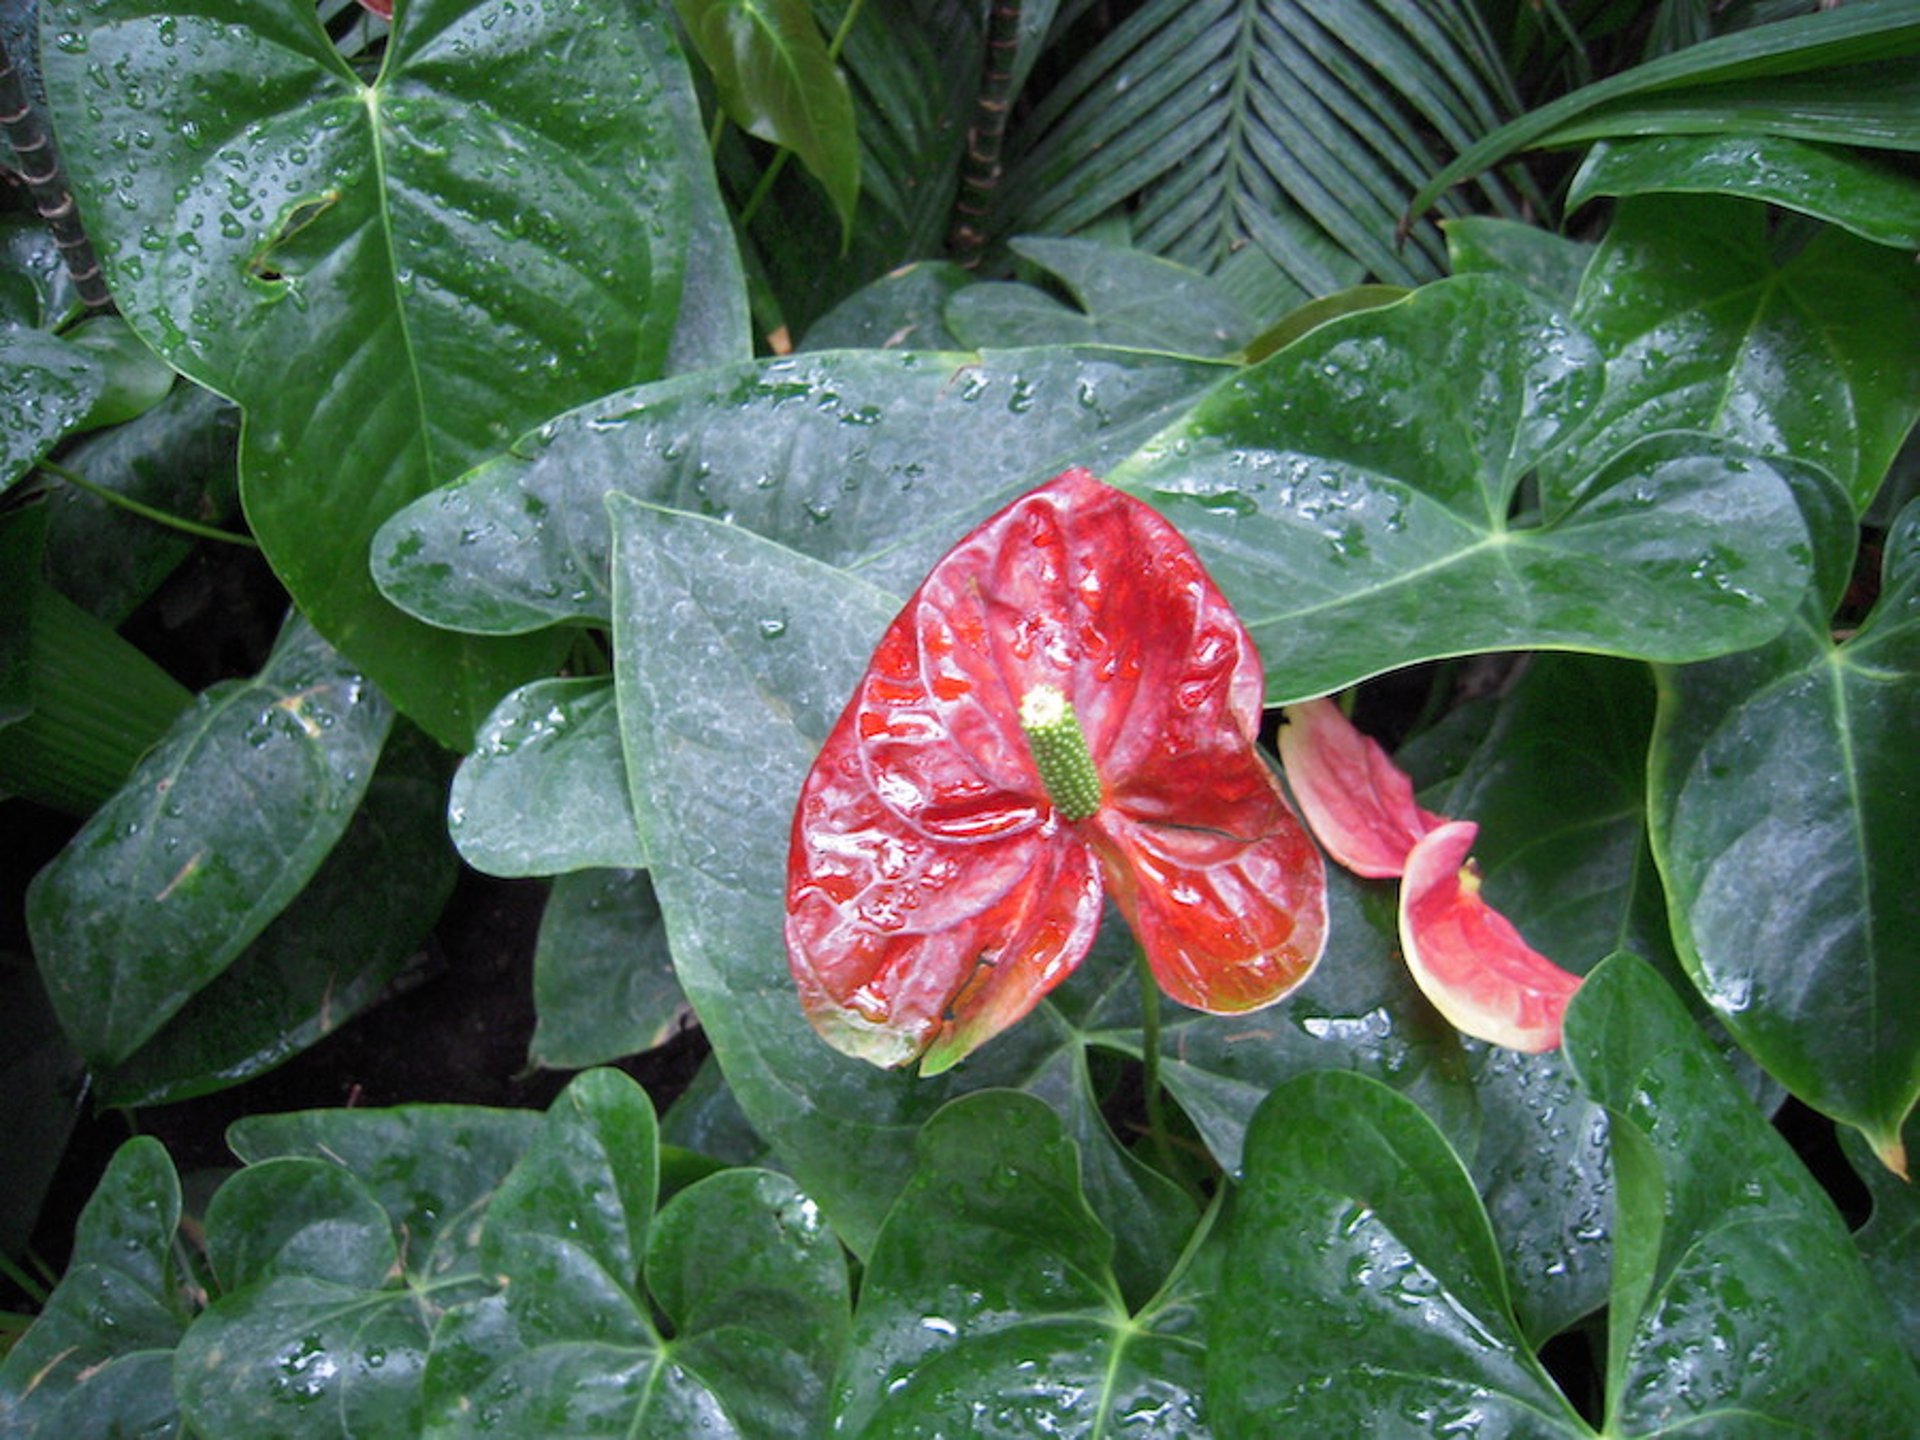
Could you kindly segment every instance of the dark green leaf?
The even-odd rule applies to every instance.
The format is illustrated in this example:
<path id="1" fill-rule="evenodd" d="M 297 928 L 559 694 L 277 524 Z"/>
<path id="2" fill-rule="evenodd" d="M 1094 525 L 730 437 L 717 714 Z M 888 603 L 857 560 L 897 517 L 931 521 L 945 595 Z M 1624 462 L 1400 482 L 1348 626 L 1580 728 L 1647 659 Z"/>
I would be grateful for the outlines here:
<path id="1" fill-rule="evenodd" d="M 1278 1088 L 1256 1115 L 1247 1137 L 1246 1171 L 1219 1294 L 1209 1315 L 1207 1377 L 1214 1432 L 1224 1440 L 1271 1436 L 1274 1416 L 1315 1435 L 1581 1437 L 1591 1435 L 1540 1365 L 1514 1321 L 1495 1237 L 1466 1169 L 1414 1103 L 1358 1073 L 1323 1070 Z"/>
<path id="2" fill-rule="evenodd" d="M 668 27 L 658 13 L 542 5 L 506 11 L 480 0 L 420 0 L 402 9 L 376 77 L 363 82 L 305 7 L 218 0 L 186 14 L 145 0 L 67 0 L 45 6 L 47 81 L 73 182 L 123 313 L 167 361 L 247 408 L 240 469 L 251 525 L 304 612 L 443 740 L 463 745 L 477 717 L 511 681 L 545 669 L 554 653 L 545 643 L 485 644 L 407 623 L 380 600 L 365 570 L 365 545 L 380 522 L 404 502 L 458 474 L 549 414 L 662 371 L 674 332 L 690 223 L 689 189 L 704 172 L 704 150 Z"/>
<path id="3" fill-rule="evenodd" d="M 1886 581 L 1876 608 L 1854 637 L 1836 645 L 1817 602 L 1772 646 L 1716 662 L 1664 673 L 1651 776 L 1654 848 L 1668 889 L 1675 941 L 1694 981 L 1736 1038 L 1802 1100 L 1863 1132 L 1888 1164 L 1902 1169 L 1899 1132 L 1920 1095 L 1920 894 L 1911 883 L 1912 797 L 1920 791 L 1920 752 L 1913 743 L 1913 717 L 1920 700 L 1920 505 L 1908 504 L 1886 539 Z"/>
<path id="4" fill-rule="evenodd" d="M 35 215 L 18 214 L 0 218 L 0 330 L 15 326 L 42 330 L 55 324 L 77 302 L 70 279 L 49 229 Z M 27 32 L 32 33 L 33 15 L 25 16 Z"/>
<path id="5" fill-rule="evenodd" d="M 0 1363 L 0 1425 L 10 1434 L 60 1436 L 120 1434 L 170 1436 L 180 1433 L 175 1403 L 166 1377 L 187 1311 L 172 1264 L 172 1249 L 180 1215 L 180 1183 L 162 1145 L 149 1137 L 136 1137 L 118 1149 L 78 1222 L 68 1271 L 32 1326 Z"/>
<path id="6" fill-rule="evenodd" d="M 78 426 L 90 430 L 124 423 L 145 413 L 165 398 L 174 385 L 175 373 L 144 344 L 118 315 L 105 315 L 89 318 L 64 333 L 63 339 L 99 362 L 102 388 Z"/>
<path id="7" fill-rule="evenodd" d="M 389 1215 L 356 1175 L 334 1163 L 310 1157 L 274 1157 L 246 1167 L 223 1183 L 208 1206 L 205 1224 L 209 1261 L 224 1290 L 231 1292 L 275 1276 L 303 1276 L 367 1290 L 382 1289 L 399 1258 Z"/>
<path id="8" fill-rule="evenodd" d="M 482 1243 L 485 1260 L 507 1283 L 499 1295 L 459 1306 L 441 1328 L 427 1380 L 427 1406 L 437 1434 L 809 1436 L 846 1322 L 847 1277 L 842 1253 L 810 1204 L 779 1176 L 731 1171 L 692 1187 L 654 1220 L 657 1161 L 652 1110 L 638 1086 L 616 1071 L 583 1074 L 555 1103 L 535 1141 L 488 1211 Z M 644 1257 L 661 1307 L 676 1332 L 667 1340 L 655 1329 L 639 1276 Z"/>
<path id="9" fill-rule="evenodd" d="M 85 415 L 104 385 L 103 370 L 95 356 L 66 341 L 40 331 L 0 326 L 0 491 L 16 481 Z"/>
<path id="10" fill-rule="evenodd" d="M 1910 80 L 1913 67 L 1896 59 L 1920 51 L 1920 25 L 1904 0 L 1859 4 L 1724 35 L 1591 84 L 1516 119 L 1468 148 L 1423 187 L 1408 209 L 1417 215 L 1452 186 L 1528 146 L 1570 139 L 1589 117 L 1601 117 L 1581 134 L 1632 133 L 1630 118 L 1607 124 L 1606 109 L 1624 110 L 1647 96 L 1669 96 L 1699 108 L 1701 127 L 1731 128 L 1734 99 L 1759 98 L 1757 119 L 1778 133 L 1793 133 L 1781 112 L 1785 78 L 1805 75 L 1830 114 L 1836 102 L 1884 95 L 1903 70 Z M 1831 69 L 1876 61 L 1890 62 L 1876 86 L 1851 90 Z M 1814 137 L 1868 143 L 1854 120 L 1826 126 L 1813 117 Z M 1731 82 L 1750 82 L 1747 92 L 1734 92 Z M 1889 110 L 1900 112 L 1900 96 L 1894 95 Z M 1678 132 L 1684 127 L 1669 120 L 1665 128 Z M 1910 104 L 1904 110 L 1910 127 L 1913 111 Z"/>
<path id="11" fill-rule="evenodd" d="M 479 631 L 511 632 L 609 616 L 605 496 L 619 494 L 723 518 L 906 594 L 953 539 L 999 504 L 1075 463 L 1099 469 L 1121 459 L 1222 372 L 1215 364 L 1123 352 L 1056 350 L 991 354 L 832 352 L 738 366 L 622 393 L 558 419 L 504 458 L 397 514 L 374 543 L 374 570 L 394 602 L 438 624 Z"/>
<path id="12" fill-rule="evenodd" d="M 854 292 L 807 328 L 800 350 L 821 351 L 845 348 L 935 350 L 957 350 L 961 346 L 944 324 L 946 300 L 955 292 L 973 282 L 974 277 L 960 266 L 946 262 L 911 262 Z"/>
<path id="13" fill-rule="evenodd" d="M 1570 212 L 1597 196 L 1620 196 L 1656 192 L 1728 194 L 1760 200 L 1837 224 L 1866 240 L 1911 252 L 1920 249 L 1920 178 L 1855 150 L 1764 135 L 1696 136 L 1687 135 L 1615 140 L 1596 145 L 1573 179 L 1566 204 Z"/>
<path id="14" fill-rule="evenodd" d="M 614 518 L 615 664 L 633 791 L 678 975 L 747 1115 L 856 1252 L 865 1249 L 911 1164 L 912 1136 L 958 1082 L 919 1083 L 903 1073 L 881 1071 L 829 1048 L 807 1026 L 789 980 L 782 936 L 787 832 L 802 778 L 898 602 L 825 564 L 798 556 L 734 525 L 646 507 L 616 495 L 609 502 Z"/>
<path id="15" fill-rule="evenodd" d="M 936 1115 L 919 1134 L 919 1164 L 880 1233 L 863 1280 L 851 1347 L 835 1390 L 835 1433 L 873 1437 L 995 1436 L 1119 1433 L 1170 1438 L 1203 1433 L 1202 1350 L 1195 1326 L 1196 1295 L 1177 1283 L 1139 1314 L 1129 1314 L 1111 1270 L 1113 1243 L 1081 1196 L 1077 1150 L 1050 1108 L 1034 1098 L 992 1091 L 962 1098 Z"/>
<path id="16" fill-rule="evenodd" d="M 564 875 L 554 883 L 544 911 L 534 958 L 534 987 L 537 1024 L 529 1051 L 530 1064 L 559 1068 L 582 1068 L 651 1049 L 665 1042 L 686 1020 L 687 1005 L 674 971 L 663 924 L 650 879 L 644 871 L 611 868 Z"/>
<path id="17" fill-rule="evenodd" d="M 1825 1192 L 1746 1097 L 1670 989 L 1646 966 L 1623 955 L 1590 974 L 1566 1015 L 1566 1052 L 1583 1087 L 1612 1114 L 1617 1184 L 1615 1264 L 1607 1388 L 1609 1433 L 1888 1435 L 1903 1433 L 1920 1406 L 1920 1377 L 1899 1345 L 1891 1316 Z"/>
<path id="18" fill-rule="evenodd" d="M 334 1109 L 245 1117 L 228 1129 L 228 1144 L 245 1164 L 254 1165 L 282 1156 L 325 1160 L 356 1176 L 388 1214 L 394 1235 L 407 1237 L 400 1259 L 409 1282 L 424 1287 L 478 1276 L 478 1219 L 504 1177 L 525 1152 L 540 1128 L 540 1117 L 534 1113 L 463 1106 L 416 1105 L 386 1110 Z"/>
<path id="19" fill-rule="evenodd" d="M 1855 1237 L 1863 1259 L 1895 1314 L 1900 1338 L 1911 1359 L 1920 1365 L 1920 1294 L 1910 1282 L 1920 1265 L 1920 1193 L 1911 1182 L 1889 1172 L 1856 1132 L 1842 1132 L 1841 1142 L 1850 1162 L 1872 1195 L 1872 1215 Z"/>
<path id="20" fill-rule="evenodd" d="M 1591 341 L 1515 284 L 1486 275 L 1428 285 L 1399 304 L 1338 319 L 1221 386 L 1113 475 L 1114 482 L 1154 502 L 1188 535 L 1261 647 L 1272 702 L 1318 695 L 1417 660 L 1498 648 L 1564 648 L 1663 658 L 1695 658 L 1756 644 L 1779 632 L 1807 582 L 1810 559 L 1806 527 L 1787 481 L 1775 467 L 1728 444 L 1695 434 L 1652 435 L 1578 474 L 1549 476 L 1547 463 L 1573 440 L 1599 400 L 1606 375 Z M 1540 470 L 1539 513 L 1512 514 L 1522 480 Z"/>
<path id="21" fill-rule="evenodd" d="M 83 440 L 62 455 L 62 465 L 98 488 L 200 524 L 221 524 L 238 510 L 235 458 L 241 419 L 236 407 L 196 385 L 181 384 L 164 400 L 136 420 Z M 121 625 L 193 548 L 194 539 L 74 486 L 54 485 L 48 497 L 50 520 L 46 560 L 48 579 L 64 594 L 111 625 Z"/>
<path id="22" fill-rule="evenodd" d="M 509 877 L 558 874 L 594 868 L 636 868 L 646 864 L 628 797 L 612 683 L 603 678 L 539 680 L 512 692 L 489 714 L 455 777 L 447 813 L 447 827 L 466 862 L 487 874 Z"/>
<path id="23" fill-rule="evenodd" d="M 1074 311 L 1033 286 L 1008 282 L 974 285 L 953 295 L 944 309 L 946 324 L 963 346 L 975 349 L 1040 345 L 1095 344 L 1221 358 L 1242 347 L 1251 336 L 1251 319 L 1223 288 L 1204 274 L 1148 254 L 1086 240 L 1027 236 L 1009 242 L 1014 253 L 1058 277 L 1080 308 Z"/>
<path id="24" fill-rule="evenodd" d="M 728 117 L 751 134 L 794 151 L 827 190 L 845 226 L 850 227 L 860 192 L 860 150 L 851 95 L 806 0 L 675 0 L 675 5 L 697 52 L 707 64 Z"/>
<path id="25" fill-rule="evenodd" d="M 1920 279 L 1910 257 L 1833 230 L 1824 231 L 1783 263 L 1771 253 L 1765 210 L 1750 202 L 1716 197 L 1651 197 L 1623 205 L 1583 282 L 1573 316 L 1607 356 L 1608 391 L 1590 428 L 1558 463 L 1577 475 L 1640 435 L 1667 429 L 1703 430 L 1726 436 L 1765 454 L 1784 452 L 1825 467 L 1842 483 L 1858 512 L 1865 508 L 1920 411 Z"/>
<path id="26" fill-rule="evenodd" d="M 69 1036 L 91 1060 L 104 1065 L 122 1061 L 226 968 L 307 883 L 348 825 L 371 776 L 393 715 L 381 694 L 296 618 L 255 680 L 218 684 L 181 718 L 125 785 L 35 879 L 28 896 L 28 918 L 43 976 Z"/>
<path id="27" fill-rule="evenodd" d="M 271 1068 L 327 1035 L 374 1001 L 423 942 L 452 892 L 457 866 L 444 834 L 444 763 L 430 742 L 409 725 L 387 744 L 366 795 L 341 838 L 305 887 L 239 956 L 125 1061 L 96 1074 L 102 1103 L 129 1106 L 165 1103 L 234 1084 Z"/>
<path id="28" fill-rule="evenodd" d="M 1464 217 L 1444 223 L 1451 271 L 1456 274 L 1492 273 L 1504 275 L 1526 287 L 1552 307 L 1565 313 L 1573 308 L 1582 277 L 1594 253 L 1594 244 L 1576 241 L 1530 224 L 1491 217 Z"/>

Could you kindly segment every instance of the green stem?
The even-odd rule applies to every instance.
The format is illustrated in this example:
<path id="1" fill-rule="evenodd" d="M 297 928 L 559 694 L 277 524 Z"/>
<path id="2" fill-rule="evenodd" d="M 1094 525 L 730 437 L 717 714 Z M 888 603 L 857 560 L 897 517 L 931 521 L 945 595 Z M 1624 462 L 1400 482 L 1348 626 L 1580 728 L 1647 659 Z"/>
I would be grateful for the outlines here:
<path id="1" fill-rule="evenodd" d="M 102 500 L 158 524 L 201 538 L 257 549 L 258 543 L 250 536 L 236 534 L 180 517 L 95 484 L 69 468 L 49 460 L 41 460 L 37 468 Z"/>
<path id="2" fill-rule="evenodd" d="M 1177 1180 L 1180 1172 L 1176 1165 L 1165 1122 L 1160 1071 L 1160 992 L 1143 947 L 1135 945 L 1136 968 L 1142 1003 L 1142 1048 L 1144 1107 L 1150 1142 L 1157 1162 L 1164 1173 Z"/>

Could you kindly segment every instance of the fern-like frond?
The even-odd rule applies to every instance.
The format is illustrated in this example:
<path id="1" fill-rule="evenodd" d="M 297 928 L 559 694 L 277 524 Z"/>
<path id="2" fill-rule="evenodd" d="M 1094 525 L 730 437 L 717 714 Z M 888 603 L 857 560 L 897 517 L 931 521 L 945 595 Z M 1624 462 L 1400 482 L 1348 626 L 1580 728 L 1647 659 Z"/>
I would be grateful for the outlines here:
<path id="1" fill-rule="evenodd" d="M 1394 230 L 1409 198 L 1452 154 L 1495 128 L 1516 108 L 1504 69 L 1468 0 L 1151 0 L 1083 59 L 1037 106 L 1017 135 L 996 227 L 999 233 L 1071 233 L 1116 207 L 1130 204 L 1138 244 L 1189 266 L 1215 272 L 1239 249 L 1254 245 L 1309 295 L 1323 293 L 1366 274 L 1410 284 L 1442 273 L 1445 251 L 1437 229 L 1425 220 L 1397 247 Z M 1515 198 L 1491 176 L 1476 207 L 1514 214 Z"/>

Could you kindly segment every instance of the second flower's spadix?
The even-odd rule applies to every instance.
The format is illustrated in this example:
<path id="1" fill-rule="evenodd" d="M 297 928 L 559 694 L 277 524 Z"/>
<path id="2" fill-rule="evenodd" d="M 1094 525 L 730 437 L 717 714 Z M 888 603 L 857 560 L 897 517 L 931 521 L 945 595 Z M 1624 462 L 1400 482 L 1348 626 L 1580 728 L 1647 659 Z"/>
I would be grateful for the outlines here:
<path id="1" fill-rule="evenodd" d="M 1252 642 L 1183 539 L 1153 509 L 1073 469 L 992 516 L 940 561 L 889 628 L 802 788 L 789 860 L 787 940 L 791 967 L 809 1018 L 833 1045 L 883 1065 L 922 1057 L 924 1071 L 942 1070 L 1025 1014 L 1076 967 L 1091 945 L 1107 894 L 1130 923 L 1162 988 L 1180 1003 L 1221 1014 L 1258 1008 L 1287 994 L 1315 965 L 1325 941 L 1323 864 L 1256 747 L 1264 683 Z"/>

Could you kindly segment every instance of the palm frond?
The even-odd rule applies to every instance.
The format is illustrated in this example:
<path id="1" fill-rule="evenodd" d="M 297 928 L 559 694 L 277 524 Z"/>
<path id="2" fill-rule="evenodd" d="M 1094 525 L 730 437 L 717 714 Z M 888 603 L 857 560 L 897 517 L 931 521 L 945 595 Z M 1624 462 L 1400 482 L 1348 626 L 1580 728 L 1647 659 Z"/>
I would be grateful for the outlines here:
<path id="1" fill-rule="evenodd" d="M 1247 245 L 1256 246 L 1297 286 L 1315 295 L 1368 274 L 1410 284 L 1442 273 L 1445 249 L 1436 227 L 1425 222 L 1397 249 L 1394 229 L 1410 195 L 1451 155 L 1494 129 L 1518 108 L 1495 48 L 1468 0 L 1150 0 L 1058 82 L 1019 129 L 996 223 L 997 233 L 1071 233 L 1116 207 L 1128 203 L 1140 246 L 1210 273 Z M 1499 178 L 1489 177 L 1474 208 L 1516 213 L 1516 199 Z"/>

